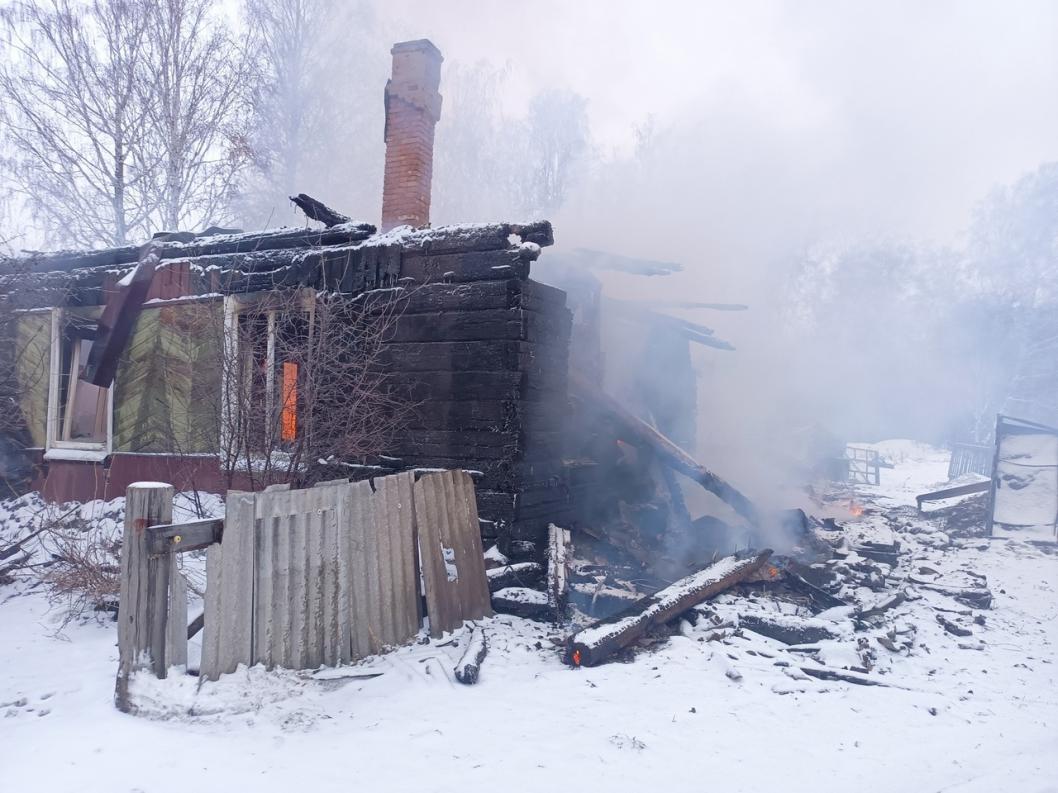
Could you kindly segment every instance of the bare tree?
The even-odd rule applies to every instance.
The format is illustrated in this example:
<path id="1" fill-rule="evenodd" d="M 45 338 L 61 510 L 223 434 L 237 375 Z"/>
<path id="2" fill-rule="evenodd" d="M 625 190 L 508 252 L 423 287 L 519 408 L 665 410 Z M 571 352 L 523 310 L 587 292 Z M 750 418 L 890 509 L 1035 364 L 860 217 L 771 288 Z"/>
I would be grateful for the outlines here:
<path id="1" fill-rule="evenodd" d="M 86 246 L 123 244 L 131 237 L 146 236 L 150 203 L 140 142 L 145 118 L 136 78 L 143 60 L 147 23 L 144 3 L 127 0 L 96 0 L 83 6 L 66 0 L 51 0 L 50 4 L 18 3 L 3 10 L 3 20 L 8 37 L 0 69 L 0 116 L 12 154 L 9 164 L 15 179 L 15 190 L 44 229 L 48 241 Z"/>
<path id="2" fill-rule="evenodd" d="M 252 54 L 251 94 L 252 130 L 248 137 L 253 162 L 243 181 L 240 211 L 248 225 L 274 224 L 290 206 L 287 197 L 300 192 L 322 196 L 357 217 L 378 216 L 383 158 L 381 86 L 385 83 L 388 53 L 376 31 L 371 4 L 357 0 L 245 0 L 248 48 Z"/>
<path id="3" fill-rule="evenodd" d="M 229 33 L 214 16 L 215 5 L 207 0 L 156 0 L 144 3 L 147 35 L 146 56 L 141 60 L 138 87 L 146 118 L 145 137 L 157 159 L 149 167 L 154 227 L 166 230 L 178 230 L 225 219 L 239 172 L 249 159 L 241 119 L 246 116 L 242 82 L 247 75 L 244 53 L 236 46 Z"/>
<path id="4" fill-rule="evenodd" d="M 363 463 L 384 452 L 406 423 L 414 405 L 391 386 L 385 365 L 385 347 L 407 302 L 407 289 L 373 291 L 354 299 L 309 291 L 267 292 L 249 296 L 237 311 L 226 316 L 222 393 L 220 404 L 221 464 L 231 486 L 237 481 L 255 488 L 287 480 L 302 485 L 333 476 L 334 466 Z"/>

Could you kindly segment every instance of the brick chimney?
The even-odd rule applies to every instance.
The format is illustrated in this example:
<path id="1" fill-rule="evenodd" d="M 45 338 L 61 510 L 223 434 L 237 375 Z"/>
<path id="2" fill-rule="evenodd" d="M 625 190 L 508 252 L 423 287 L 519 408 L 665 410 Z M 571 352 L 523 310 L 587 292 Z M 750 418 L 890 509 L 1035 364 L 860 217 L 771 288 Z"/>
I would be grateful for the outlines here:
<path id="1" fill-rule="evenodd" d="M 396 43 L 390 51 L 393 57 L 392 76 L 385 89 L 385 131 L 386 153 L 381 227 L 383 231 L 405 224 L 417 227 L 428 224 L 430 211 L 434 128 L 440 116 L 442 99 L 439 93 L 440 68 L 443 57 L 435 45 L 426 39 Z"/>

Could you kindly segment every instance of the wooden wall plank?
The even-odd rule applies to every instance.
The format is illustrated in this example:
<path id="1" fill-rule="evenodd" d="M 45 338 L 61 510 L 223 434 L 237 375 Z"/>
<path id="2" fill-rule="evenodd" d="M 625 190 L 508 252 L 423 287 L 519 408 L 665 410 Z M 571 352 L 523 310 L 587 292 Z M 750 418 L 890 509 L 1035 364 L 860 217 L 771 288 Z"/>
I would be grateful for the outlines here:
<path id="1" fill-rule="evenodd" d="M 170 589 L 169 592 L 165 647 L 165 668 L 176 667 L 187 668 L 187 622 L 187 581 L 179 568 L 177 555 L 168 555 Z"/>

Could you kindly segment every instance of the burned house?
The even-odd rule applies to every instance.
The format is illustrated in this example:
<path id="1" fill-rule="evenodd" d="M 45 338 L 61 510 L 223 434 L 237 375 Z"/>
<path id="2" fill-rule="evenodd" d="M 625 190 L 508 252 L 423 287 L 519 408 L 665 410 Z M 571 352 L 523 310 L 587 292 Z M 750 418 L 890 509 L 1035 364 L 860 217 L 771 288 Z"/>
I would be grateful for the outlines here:
<path id="1" fill-rule="evenodd" d="M 603 301 L 600 284 L 580 262 L 562 258 L 547 274 L 554 287 L 530 278 L 530 270 L 554 237 L 547 221 L 429 227 L 433 132 L 440 113 L 440 52 L 427 40 L 395 45 L 392 76 L 386 88 L 386 164 L 381 228 L 357 223 L 304 194 L 292 199 L 318 227 L 246 233 L 227 229 L 161 234 L 144 247 L 34 254 L 2 263 L 8 415 L 3 426 L 5 476 L 57 500 L 119 497 L 134 480 L 170 481 L 180 490 L 262 489 L 272 484 L 366 477 L 408 469 L 463 469 L 473 474 L 483 537 L 516 554 L 541 549 L 549 524 L 607 527 L 608 541 L 638 561 L 661 555 L 671 527 L 689 537 L 693 527 L 672 471 L 682 472 L 732 504 L 747 520 L 755 514 L 748 500 L 680 449 L 693 442 L 695 386 L 687 344 L 728 348 L 707 329 L 636 304 Z M 603 315 L 632 325 L 643 345 L 632 377 L 611 384 L 599 337 Z M 661 376 L 683 380 L 662 392 L 653 387 Z M 628 266 L 631 261 L 607 253 L 605 266 Z M 603 384 L 617 388 L 618 402 L 603 394 Z"/>

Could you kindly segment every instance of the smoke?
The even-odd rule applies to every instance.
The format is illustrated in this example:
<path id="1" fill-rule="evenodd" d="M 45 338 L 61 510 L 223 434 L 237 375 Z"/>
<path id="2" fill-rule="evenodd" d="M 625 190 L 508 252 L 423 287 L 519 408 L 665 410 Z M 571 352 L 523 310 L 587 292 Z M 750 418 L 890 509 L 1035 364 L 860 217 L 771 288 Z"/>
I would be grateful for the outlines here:
<path id="1" fill-rule="evenodd" d="M 598 0 L 482 4 L 468 0 L 391 0 L 353 3 L 339 16 L 334 3 L 314 64 L 282 98 L 315 123 L 291 134 L 275 159 L 288 165 L 297 154 L 296 185 L 275 173 L 248 226 L 298 222 L 283 197 L 304 190 L 357 217 L 377 218 L 382 166 L 382 95 L 390 42 L 428 36 L 444 53 L 434 189 L 435 223 L 549 217 L 558 243 L 543 259 L 586 248 L 682 264 L 683 270 L 660 278 L 599 272 L 606 295 L 615 299 L 749 304 L 744 313 L 667 309 L 671 314 L 712 327 L 737 350 L 690 346 L 699 380 L 696 456 L 767 507 L 790 506 L 789 490 L 805 483 L 805 457 L 835 443 L 910 434 L 930 441 L 979 434 L 997 408 L 1042 412 L 1028 383 L 1049 383 L 1036 369 L 1047 328 L 1018 318 L 1020 308 L 1046 305 L 1033 274 L 1057 271 L 1056 212 L 1039 212 L 1058 196 L 1058 176 L 1039 167 L 1058 158 L 1058 5 L 1042 0 L 1009 3 L 899 0 L 882 4 L 821 0 L 796 3 Z M 718 508 L 713 499 L 688 491 L 692 515 Z M 612 336 L 604 341 L 616 361 L 620 344 Z M 1007 192 L 981 203 L 998 184 Z"/>

